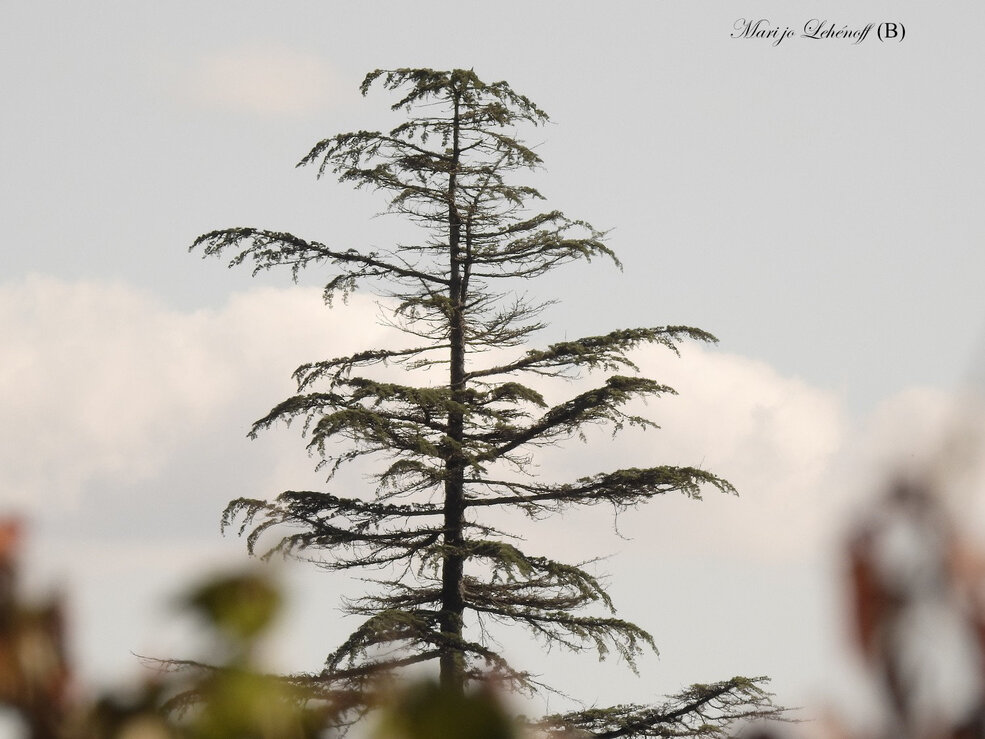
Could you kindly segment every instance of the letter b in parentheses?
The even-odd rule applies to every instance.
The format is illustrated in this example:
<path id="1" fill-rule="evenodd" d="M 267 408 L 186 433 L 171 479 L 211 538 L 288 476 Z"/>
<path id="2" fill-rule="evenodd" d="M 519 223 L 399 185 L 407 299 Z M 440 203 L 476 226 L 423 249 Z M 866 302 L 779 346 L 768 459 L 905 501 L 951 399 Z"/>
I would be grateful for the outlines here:
<path id="1" fill-rule="evenodd" d="M 883 42 L 890 41 L 902 42 L 905 35 L 905 27 L 902 23 L 896 22 L 883 22 L 879 24 L 877 31 L 879 40 Z"/>

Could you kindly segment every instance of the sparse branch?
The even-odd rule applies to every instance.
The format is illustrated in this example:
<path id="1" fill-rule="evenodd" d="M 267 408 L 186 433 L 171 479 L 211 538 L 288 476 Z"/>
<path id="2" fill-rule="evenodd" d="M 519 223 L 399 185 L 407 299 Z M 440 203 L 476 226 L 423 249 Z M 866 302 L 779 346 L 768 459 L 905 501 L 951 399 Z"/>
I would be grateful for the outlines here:
<path id="1" fill-rule="evenodd" d="M 554 611 L 504 606 L 498 607 L 469 605 L 471 609 L 479 613 L 486 613 L 508 623 L 520 623 L 549 644 L 557 643 L 574 652 L 583 650 L 586 644 L 591 644 L 601 660 L 605 659 L 613 648 L 633 671 L 637 672 L 637 658 L 646 646 L 656 651 L 652 636 L 636 625 L 621 619 L 574 616 L 564 610 Z"/>
<path id="2" fill-rule="evenodd" d="M 471 560 L 481 560 L 488 564 L 490 575 L 485 582 L 471 577 L 468 582 L 468 602 L 476 605 L 509 604 L 516 606 L 533 606 L 536 601 L 544 609 L 558 608 L 557 600 L 565 600 L 579 607 L 592 603 L 600 603 L 609 613 L 614 613 L 613 604 L 598 580 L 580 566 L 565 564 L 540 556 L 528 556 L 517 547 L 506 542 L 480 539 L 468 543 L 463 549 L 464 556 Z M 543 600 L 537 597 L 535 593 L 546 594 Z"/>
<path id="3" fill-rule="evenodd" d="M 343 268 L 343 274 L 331 281 L 325 289 L 328 296 L 337 289 L 352 289 L 359 277 L 406 277 L 434 284 L 447 284 L 447 280 L 440 276 L 412 269 L 384 261 L 375 253 L 363 254 L 353 249 L 342 251 L 334 250 L 318 242 L 305 240 L 288 233 L 251 228 L 233 228 L 209 232 L 197 238 L 190 249 L 202 247 L 204 256 L 219 256 L 228 249 L 237 250 L 229 262 L 230 267 L 239 265 L 248 260 L 254 263 L 254 274 L 276 266 L 289 265 L 295 279 L 302 269 L 313 263 L 327 262 Z"/>
<path id="4" fill-rule="evenodd" d="M 487 435 L 487 440 L 496 446 L 492 451 L 479 455 L 479 460 L 494 460 L 525 444 L 532 443 L 547 443 L 579 431 L 584 425 L 607 422 L 619 431 L 626 423 L 644 428 L 657 426 L 643 417 L 623 413 L 618 407 L 637 397 L 648 395 L 675 394 L 673 388 L 642 378 L 615 375 L 609 378 L 604 386 L 585 392 L 566 402 L 552 408 L 530 426 L 523 428 L 505 428 Z"/>
<path id="5" fill-rule="evenodd" d="M 570 736 L 571 729 L 576 729 L 595 739 L 689 737 L 704 739 L 723 739 L 731 734 L 736 722 L 752 720 L 777 720 L 783 718 L 783 709 L 773 703 L 771 694 L 762 687 L 769 681 L 764 677 L 749 678 L 735 677 L 729 680 L 711 684 L 697 684 L 657 705 L 628 704 L 550 716 L 535 724 L 536 728 L 559 738 Z"/>
<path id="6" fill-rule="evenodd" d="M 604 502 L 622 509 L 637 505 L 655 496 L 679 491 L 692 499 L 700 499 L 702 489 L 711 486 L 724 493 L 735 494 L 735 488 L 727 481 L 702 469 L 690 467 L 661 466 L 646 469 L 630 468 L 579 479 L 576 484 L 548 485 L 475 478 L 468 480 L 468 483 L 509 490 L 513 494 L 490 497 L 471 497 L 466 504 L 470 507 L 513 505 L 530 508 L 533 513 L 543 509 L 559 510 L 565 506 L 574 504 L 591 505 Z"/>
<path id="7" fill-rule="evenodd" d="M 440 527 L 405 528 L 385 525 L 392 520 L 405 520 L 430 514 L 427 508 L 379 504 L 378 513 L 374 514 L 372 505 L 318 494 L 285 492 L 273 502 L 241 498 L 232 501 L 225 509 L 222 520 L 223 530 L 232 526 L 235 519 L 240 516 L 239 535 L 248 533 L 246 539 L 248 552 L 254 554 L 263 535 L 273 527 L 286 525 L 300 530 L 283 538 L 264 552 L 264 559 L 279 554 L 298 557 L 303 550 L 322 549 L 331 552 L 332 559 L 320 562 L 326 569 L 348 569 L 369 565 L 379 565 L 413 556 L 426 557 L 428 549 L 436 544 L 441 533 Z M 347 524 L 341 525 L 333 522 L 340 519 Z"/>
<path id="8" fill-rule="evenodd" d="M 554 373 L 574 367 L 614 370 L 622 368 L 637 369 L 636 365 L 628 358 L 627 353 L 643 344 L 654 343 L 664 346 L 678 354 L 678 343 L 685 338 L 707 342 L 716 342 L 717 338 L 706 332 L 692 327 L 670 326 L 650 328 L 624 329 L 601 336 L 594 336 L 553 344 L 544 350 L 530 350 L 522 357 L 510 363 L 470 372 L 469 377 L 474 378 L 523 372 Z"/>
<path id="9" fill-rule="evenodd" d="M 332 679 L 337 675 L 356 670 L 363 674 L 367 667 L 359 665 L 362 658 L 379 648 L 384 647 L 391 652 L 395 649 L 402 653 L 411 652 L 409 656 L 396 660 L 392 658 L 378 662 L 374 660 L 368 664 L 387 664 L 410 659 L 413 663 L 438 659 L 444 650 L 453 647 L 473 659 L 486 664 L 521 688 L 529 687 L 529 674 L 513 669 L 499 654 L 478 643 L 466 640 L 438 631 L 434 627 L 439 614 L 435 611 L 419 609 L 389 609 L 378 612 L 362 623 L 337 650 L 327 658 L 325 669 L 322 674 L 325 679 Z"/>
<path id="10" fill-rule="evenodd" d="M 355 368 L 384 364 L 390 361 L 405 361 L 409 358 L 416 357 L 435 351 L 447 350 L 448 344 L 438 344 L 432 346 L 401 349 L 376 349 L 359 352 L 352 355 L 302 365 L 296 369 L 293 376 L 298 384 L 298 390 L 303 391 L 319 380 L 327 377 L 334 382 L 346 376 Z"/>

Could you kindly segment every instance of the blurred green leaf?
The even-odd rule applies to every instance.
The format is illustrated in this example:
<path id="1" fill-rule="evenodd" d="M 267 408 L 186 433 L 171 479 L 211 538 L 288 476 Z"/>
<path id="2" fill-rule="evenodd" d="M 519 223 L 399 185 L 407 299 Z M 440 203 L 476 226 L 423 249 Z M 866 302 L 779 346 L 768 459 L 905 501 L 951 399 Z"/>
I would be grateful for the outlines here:
<path id="1" fill-rule="evenodd" d="M 182 602 L 207 621 L 211 626 L 234 642 L 243 643 L 252 640 L 268 627 L 280 610 L 282 600 L 278 589 L 266 578 L 257 574 L 239 574 L 214 579 L 195 589 Z"/>
<path id="2" fill-rule="evenodd" d="M 381 723 L 375 735 L 376 739 L 500 739 L 516 739 L 518 735 L 516 724 L 504 709 L 494 693 L 487 689 L 467 694 L 443 689 L 434 681 L 424 681 L 410 685 L 391 706 L 385 709 Z"/>

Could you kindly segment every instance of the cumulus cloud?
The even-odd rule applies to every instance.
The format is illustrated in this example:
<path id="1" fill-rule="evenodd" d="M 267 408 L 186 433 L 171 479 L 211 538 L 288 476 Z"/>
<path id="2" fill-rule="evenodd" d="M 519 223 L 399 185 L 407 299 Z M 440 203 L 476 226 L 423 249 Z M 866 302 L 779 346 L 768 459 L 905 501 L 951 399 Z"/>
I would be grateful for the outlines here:
<path id="1" fill-rule="evenodd" d="M 678 537 L 700 550 L 756 552 L 769 557 L 787 556 L 816 544 L 820 529 L 837 514 L 837 490 L 832 490 L 831 469 L 850 431 L 842 398 L 833 391 L 812 386 L 797 378 L 785 377 L 766 364 L 742 357 L 688 346 L 680 359 L 649 355 L 644 365 L 677 389 L 680 395 L 668 402 L 666 411 L 656 410 L 664 430 L 639 441 L 641 454 L 653 459 L 669 454 L 676 463 L 703 466 L 731 481 L 739 491 L 739 497 L 722 496 L 712 491 L 698 505 L 677 504 L 689 530 Z M 648 523 L 656 524 L 662 517 L 655 511 Z M 674 531 L 677 524 L 662 524 L 663 530 Z"/>
<path id="2" fill-rule="evenodd" d="M 0 488 L 6 501 L 31 508 L 54 502 L 71 506 L 94 484 L 111 480 L 118 486 L 153 480 L 175 467 L 204 464 L 189 451 L 205 444 L 227 461 L 248 423 L 291 391 L 290 372 L 302 362 L 394 342 L 394 331 L 376 323 L 376 305 L 357 295 L 349 306 L 326 310 L 316 289 L 258 289 L 232 296 L 222 309 L 184 313 L 168 308 L 146 294 L 124 286 L 34 277 L 0 288 L 0 319 L 8 328 L 0 339 L 0 408 L 6 421 L 0 453 Z M 590 432 L 587 445 L 575 440 L 539 455 L 534 472 L 559 481 L 620 467 L 671 464 L 702 466 L 732 481 L 740 491 L 738 499 L 710 491 L 700 503 L 672 497 L 656 501 L 626 522 L 625 533 L 651 531 L 651 545 L 752 552 L 775 557 L 812 549 L 862 487 L 876 485 L 895 449 L 938 447 L 950 403 L 943 393 L 914 389 L 887 400 L 864 420 L 850 420 L 840 394 L 787 376 L 760 362 L 698 346 L 686 346 L 680 358 L 654 347 L 635 356 L 643 374 L 675 387 L 679 392 L 635 409 L 660 424 L 661 430 L 618 435 Z M 297 483 L 292 478 L 311 468 L 294 431 L 254 442 L 284 453 L 285 461 L 274 460 L 262 476 L 271 493 Z M 559 400 L 599 379 L 588 377 L 550 392 Z"/>
<path id="3" fill-rule="evenodd" d="M 271 496 L 284 489 L 320 484 L 294 428 L 247 442 L 242 438 L 250 422 L 294 390 L 288 375 L 299 363 L 395 342 L 394 330 L 376 324 L 377 306 L 359 296 L 329 312 L 316 289 L 258 289 L 234 295 L 219 309 L 183 313 L 127 286 L 36 277 L 0 286 L 0 414 L 0 497 L 5 508 L 28 512 L 37 523 L 47 572 L 68 572 L 82 593 L 81 652 L 100 674 L 111 674 L 139 642 L 149 606 L 118 606 L 108 621 L 101 609 L 117 592 L 166 593 L 207 564 L 242 551 L 240 541 L 217 542 L 216 520 L 223 503 L 238 495 Z M 630 587 L 628 597 L 616 597 L 626 613 L 665 634 L 688 631 L 692 610 L 673 623 L 661 594 L 671 590 L 694 600 L 713 574 L 729 573 L 730 582 L 715 581 L 723 604 L 699 607 L 705 617 L 739 598 L 770 598 L 780 610 L 801 608 L 814 576 L 798 564 L 815 560 L 848 509 L 885 482 L 885 472 L 906 449 L 946 448 L 953 401 L 933 390 L 912 389 L 888 399 L 863 418 L 853 418 L 838 393 L 780 373 L 764 363 L 700 346 L 687 346 L 680 357 L 653 348 L 635 357 L 643 373 L 680 391 L 636 409 L 659 423 L 662 429 L 616 436 L 591 432 L 586 445 L 575 440 L 539 455 L 533 472 L 558 481 L 622 467 L 667 464 L 702 466 L 730 480 L 741 491 L 738 498 L 709 491 L 701 502 L 669 495 L 618 519 L 616 537 L 605 509 L 567 514 L 560 520 L 529 522 L 515 516 L 503 527 L 526 535 L 530 549 L 574 562 L 615 552 L 620 555 L 599 566 Z M 744 640 L 708 643 L 706 658 L 682 648 L 680 669 L 720 665 L 726 650 L 775 641 L 790 620 L 768 622 L 752 613 Z M 318 624 L 337 603 L 337 577 L 315 585 L 305 576 L 305 593 L 317 593 L 317 615 L 309 608 L 297 623 Z M 559 401 L 601 378 L 586 377 L 549 393 Z M 818 618 L 789 637 L 802 644 Z M 110 650 L 106 644 L 124 632 L 130 643 Z M 291 654 L 311 654 L 307 638 L 299 640 Z M 783 664 L 758 666 L 782 678 Z"/>
<path id="4" fill-rule="evenodd" d="M 568 515 L 557 530 L 548 523 L 530 529 L 530 537 L 543 546 L 558 547 L 570 557 L 585 556 L 592 541 L 597 553 L 628 551 L 638 561 L 671 555 L 746 558 L 761 562 L 807 561 L 830 556 L 858 511 L 872 504 L 896 475 L 929 474 L 947 499 L 966 508 L 983 507 L 976 492 L 985 476 L 985 434 L 968 398 L 959 403 L 942 390 L 914 387 L 882 400 L 868 414 L 852 414 L 840 393 L 780 373 L 765 363 L 698 345 L 686 345 L 679 356 L 652 347 L 634 357 L 642 373 L 679 391 L 634 408 L 660 425 L 658 430 L 624 432 L 613 438 L 605 432 L 589 432 L 587 444 L 573 440 L 564 447 L 545 451 L 535 472 L 549 479 L 567 480 L 612 469 L 670 464 L 701 467 L 729 480 L 740 493 L 730 497 L 710 488 L 699 502 L 671 494 L 600 526 L 605 509 Z M 601 379 L 581 378 L 567 392 L 574 393 Z"/>
<path id="5" fill-rule="evenodd" d="M 276 434 L 257 443 L 243 439 L 250 422 L 292 391 L 291 371 L 302 362 L 345 354 L 368 344 L 389 344 L 388 329 L 375 325 L 376 305 L 356 295 L 347 306 L 325 309 L 318 289 L 257 289 L 234 295 L 219 309 L 184 312 L 171 309 L 150 295 L 126 286 L 96 282 L 67 282 L 41 275 L 0 287 L 0 417 L 0 515 L 21 514 L 30 521 L 28 585 L 35 591 L 55 581 L 72 584 L 75 644 L 84 674 L 100 681 L 134 670 L 133 653 L 176 654 L 175 648 L 159 649 L 158 630 L 174 613 L 166 607 L 177 588 L 225 563 L 244 560 L 242 542 L 218 539 L 218 516 L 225 502 L 238 495 L 266 495 L 310 472 L 311 462 L 298 448 L 296 434 Z"/>
<path id="6" fill-rule="evenodd" d="M 290 391 L 289 373 L 302 361 L 343 353 L 363 339 L 373 341 L 375 306 L 357 299 L 348 307 L 327 315 L 317 290 L 257 290 L 233 296 L 221 310 L 184 313 L 169 309 L 150 296 L 124 286 L 95 283 L 67 283 L 44 277 L 31 277 L 24 282 L 0 287 L 0 320 L 6 328 L 0 339 L 0 411 L 5 419 L 0 446 L 0 486 L 5 502 L 28 510 L 55 505 L 72 507 L 85 490 L 98 482 L 124 484 L 144 482 L 185 461 L 173 455 L 198 443 L 214 446 L 215 420 L 234 413 L 244 425 Z M 229 439 L 242 437 L 242 428 L 228 430 Z"/>
<path id="7" fill-rule="evenodd" d="M 570 442 L 565 449 L 550 450 L 543 457 L 539 471 L 546 477 L 572 478 L 618 468 L 675 465 L 701 467 L 729 480 L 741 491 L 738 498 L 709 489 L 700 502 L 677 495 L 666 496 L 612 522 L 622 535 L 642 540 L 651 553 L 673 551 L 679 553 L 741 552 L 774 558 L 811 545 L 819 533 L 821 513 L 831 502 L 825 484 L 833 460 L 844 442 L 849 427 L 840 395 L 780 374 L 764 363 L 696 346 L 684 346 L 680 357 L 656 348 L 639 352 L 634 358 L 642 373 L 676 389 L 677 393 L 636 405 L 634 411 L 659 423 L 659 430 L 625 431 L 613 438 L 604 432 L 590 432 L 587 443 Z M 570 516 L 565 525 L 585 526 L 585 532 L 599 531 L 598 520 L 606 511 L 597 509 L 591 516 Z M 584 545 L 585 536 L 558 537 L 572 547 Z M 583 378 L 571 391 L 587 386 L 593 378 Z M 608 542 L 609 548 L 624 549 L 616 538 Z"/>

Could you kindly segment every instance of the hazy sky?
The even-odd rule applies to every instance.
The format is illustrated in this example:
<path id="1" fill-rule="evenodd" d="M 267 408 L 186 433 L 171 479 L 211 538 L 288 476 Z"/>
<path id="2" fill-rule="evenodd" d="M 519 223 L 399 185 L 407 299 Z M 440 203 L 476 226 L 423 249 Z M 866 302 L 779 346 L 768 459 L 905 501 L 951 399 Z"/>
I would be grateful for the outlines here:
<path id="1" fill-rule="evenodd" d="M 673 357 L 645 353 L 640 366 L 682 393 L 647 408 L 663 430 L 553 452 L 543 460 L 544 473 L 663 463 L 705 464 L 740 487 L 739 499 L 659 500 L 619 523 L 619 539 L 605 514 L 525 527 L 535 545 L 577 560 L 605 553 L 620 614 L 652 630 L 661 649 L 637 679 L 617 665 L 595 669 L 592 657 L 542 659 L 531 644 L 508 638 L 521 660 L 590 701 L 633 699 L 735 674 L 770 674 L 783 700 L 802 703 L 831 687 L 837 631 L 830 549 L 849 510 L 907 448 L 925 450 L 953 406 L 948 395 L 973 369 L 985 319 L 982 196 L 985 49 L 980 38 L 985 9 L 977 2 L 628 2 L 604 9 L 597 2 L 329 3 L 288 1 L 277 3 L 6 3 L 0 12 L 0 81 L 5 99 L 0 127 L 0 214 L 4 243 L 0 291 L 0 506 L 31 521 L 31 583 L 65 583 L 75 618 L 75 647 L 86 673 L 104 680 L 136 671 L 131 653 L 187 648 L 162 606 L 186 577 L 241 558 L 242 542 L 218 537 L 218 513 L 232 496 L 267 496 L 312 480 L 309 462 L 293 429 L 245 441 L 248 424 L 291 391 L 289 373 L 300 363 L 388 340 L 367 298 L 330 313 L 318 303 L 318 275 L 296 288 L 283 276 L 231 272 L 186 252 L 196 235 L 215 228 L 246 224 L 286 230 L 342 246 L 384 245 L 399 225 L 371 217 L 381 201 L 293 167 L 315 141 L 339 131 L 387 125 L 386 96 L 356 93 L 364 73 L 379 66 L 473 67 L 484 80 L 505 79 L 551 114 L 552 124 L 526 133 L 547 163 L 535 179 L 551 205 L 606 229 L 626 269 L 595 263 L 568 269 L 530 286 L 533 295 L 559 299 L 546 340 L 638 325 L 691 324 L 716 333 L 722 344 Z M 294 572 L 294 610 L 281 646 L 285 669 L 313 669 L 346 631 L 332 608 L 351 583 L 331 574 Z M 799 31 L 811 18 L 852 27 L 893 20 L 906 27 L 904 42 L 731 38 L 743 17 Z"/>

